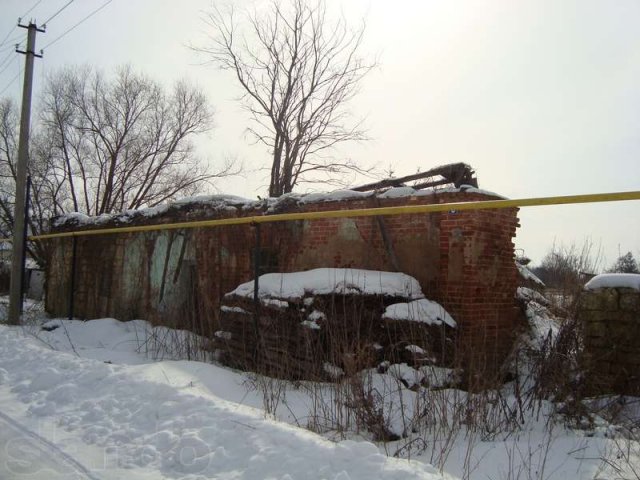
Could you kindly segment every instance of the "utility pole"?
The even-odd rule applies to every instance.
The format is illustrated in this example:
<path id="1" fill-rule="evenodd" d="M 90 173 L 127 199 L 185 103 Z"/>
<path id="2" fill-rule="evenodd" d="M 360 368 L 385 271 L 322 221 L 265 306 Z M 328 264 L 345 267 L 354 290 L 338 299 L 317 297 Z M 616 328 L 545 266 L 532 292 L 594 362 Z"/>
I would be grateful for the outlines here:
<path id="1" fill-rule="evenodd" d="M 35 53 L 36 32 L 44 32 L 44 29 L 39 29 L 36 24 L 30 21 L 28 25 L 22 25 L 19 19 L 18 26 L 27 29 L 27 47 L 24 52 L 16 48 L 16 52 L 26 55 L 25 64 L 18 155 L 18 161 L 16 171 L 16 179 L 12 252 L 12 262 L 10 288 L 9 324 L 19 325 L 22 307 L 23 273 L 23 259 L 26 245 L 24 233 L 26 224 L 25 217 L 27 170 L 29 152 L 29 137 L 34 58 L 43 56 Z"/>

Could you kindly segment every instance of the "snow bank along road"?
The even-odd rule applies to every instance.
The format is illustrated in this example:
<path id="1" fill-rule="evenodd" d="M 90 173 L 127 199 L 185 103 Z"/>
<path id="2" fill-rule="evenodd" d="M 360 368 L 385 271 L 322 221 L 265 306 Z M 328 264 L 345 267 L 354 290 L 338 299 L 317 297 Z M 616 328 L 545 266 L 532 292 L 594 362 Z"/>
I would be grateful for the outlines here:
<path id="1" fill-rule="evenodd" d="M 2 468 L 10 467 L 13 432 L 42 460 L 42 469 L 53 473 L 48 478 L 148 479 L 152 478 L 287 479 L 442 479 L 435 469 L 423 463 L 389 458 L 379 452 L 376 446 L 367 442 L 346 441 L 336 444 L 308 431 L 264 418 L 260 411 L 224 400 L 185 385 L 180 387 L 149 380 L 144 371 L 153 365 L 115 365 L 54 350 L 23 333 L 19 328 L 0 326 L 0 411 L 5 412 L 0 419 L 5 447 L 0 453 Z M 19 472 L 13 478 L 39 478 L 34 476 L 19 476 Z M 67 477 L 55 477 L 55 473 L 69 473 Z"/>

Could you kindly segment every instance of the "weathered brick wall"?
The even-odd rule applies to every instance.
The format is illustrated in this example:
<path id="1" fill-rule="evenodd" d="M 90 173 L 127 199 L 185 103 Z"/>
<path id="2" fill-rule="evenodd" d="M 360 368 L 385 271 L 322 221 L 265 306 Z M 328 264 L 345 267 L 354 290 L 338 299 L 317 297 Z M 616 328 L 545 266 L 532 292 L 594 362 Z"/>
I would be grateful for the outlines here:
<path id="1" fill-rule="evenodd" d="M 270 271 L 292 272 L 321 267 L 348 267 L 403 272 L 416 277 L 427 297 L 439 302 L 454 316 L 460 327 L 460 353 L 477 367 L 494 369 L 510 350 L 516 312 L 514 298 L 517 281 L 513 240 L 518 223 L 517 209 L 479 211 L 456 211 L 430 214 L 282 222 L 261 224 L 261 267 L 263 273 Z M 144 318 L 159 324 L 196 328 L 202 333 L 211 335 L 217 326 L 221 298 L 238 285 L 253 278 L 254 227 L 245 225 L 224 227 L 85 237 L 78 237 L 74 314 L 82 318 L 115 317 L 121 319 Z M 273 213 L 334 210 L 486 200 L 496 197 L 476 192 L 444 192 L 438 194 L 397 198 L 370 197 L 317 203 L 281 202 Z M 68 307 L 71 247 L 71 239 L 56 239 L 47 280 L 47 311 L 56 315 L 66 315 Z M 135 219 L 135 224 L 156 223 L 265 214 L 265 207 L 218 207 L 197 205 L 171 210 L 159 217 Z M 68 225 L 57 230 L 74 229 Z"/>
<path id="2" fill-rule="evenodd" d="M 442 302 L 454 318 L 460 318 L 463 326 L 459 340 L 460 350 L 466 360 L 481 376 L 486 369 L 494 370 L 508 354 L 512 344 L 515 324 L 518 314 L 514 301 L 514 289 L 517 283 L 517 272 L 512 254 L 514 247 L 512 241 L 518 225 L 515 210 L 451 212 L 443 216 L 441 223 L 440 244 L 441 254 L 439 284 L 434 296 Z M 482 378 L 476 379 L 482 383 Z"/>
<path id="3" fill-rule="evenodd" d="M 257 312 L 253 299 L 242 296 L 225 297 L 220 320 L 221 331 L 215 333 L 212 343 L 219 361 L 235 368 L 263 373 L 272 376 L 294 380 L 334 380 L 340 377 L 333 374 L 333 369 L 326 370 L 326 364 L 337 367 L 347 374 L 353 374 L 365 369 L 378 368 L 383 360 L 390 364 L 405 363 L 415 368 L 434 364 L 447 367 L 456 367 L 455 348 L 455 329 L 445 324 L 438 325 L 406 320 L 382 318 L 387 305 L 408 301 L 403 297 L 390 297 L 372 294 L 347 294 L 312 295 L 288 302 L 288 306 L 260 303 Z M 310 327 L 308 320 L 310 311 L 315 313 L 314 327 Z"/>
<path id="4" fill-rule="evenodd" d="M 602 288 L 594 290 L 586 290 L 580 294 L 578 317 L 584 333 L 584 343 L 585 365 L 589 372 L 590 387 L 596 393 L 616 393 L 636 396 L 640 394 L 640 291 L 629 288 Z"/>

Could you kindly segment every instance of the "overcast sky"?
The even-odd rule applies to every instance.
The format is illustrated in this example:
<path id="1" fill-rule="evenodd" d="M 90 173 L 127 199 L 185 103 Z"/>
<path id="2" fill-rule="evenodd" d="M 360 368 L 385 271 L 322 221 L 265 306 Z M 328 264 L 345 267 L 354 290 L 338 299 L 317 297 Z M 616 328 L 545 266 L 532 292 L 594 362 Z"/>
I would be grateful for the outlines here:
<path id="1" fill-rule="evenodd" d="M 361 93 L 351 105 L 354 115 L 366 118 L 371 142 L 342 147 L 335 155 L 392 170 L 399 176 L 447 163 L 465 162 L 475 167 L 481 187 L 512 198 L 640 190 L 640 3 L 636 0 L 548 0 L 434 1 L 330 0 L 331 8 L 355 21 L 365 16 L 368 25 L 362 55 L 379 56 L 381 66 L 365 79 Z M 105 8 L 47 49 L 42 60 L 36 60 L 36 90 L 47 73 L 67 64 L 92 64 L 107 70 L 126 62 L 167 85 L 179 78 L 187 78 L 203 87 L 216 111 L 216 127 L 199 151 L 211 163 L 233 155 L 244 162 L 249 172 L 244 177 L 218 183 L 219 191 L 252 198 L 266 195 L 267 175 L 254 169 L 269 162 L 268 151 L 250 144 L 244 133 L 248 119 L 236 100 L 239 92 L 231 75 L 202 64 L 207 59 L 186 48 L 189 43 L 202 44 L 207 33 L 202 14 L 211 8 L 212 0 L 113 0 Z M 640 201 L 577 206 L 533 207 L 520 210 L 521 225 L 516 242 L 537 263 L 553 243 L 582 245 L 586 238 L 603 247 L 605 267 L 629 249 L 640 258 Z M 0 39 L 13 28 L 18 17 L 37 3 L 29 16 L 42 23 L 69 0 L 0 0 Z M 38 35 L 37 48 L 44 47 L 107 0 L 75 0 Z M 0 77 L 0 92 L 15 77 L 24 58 L 16 54 Z M 20 97 L 21 76 L 2 94 Z M 8 56 L 10 49 L 0 45 L 0 62 Z M 15 29 L 9 39 L 26 31 Z"/>

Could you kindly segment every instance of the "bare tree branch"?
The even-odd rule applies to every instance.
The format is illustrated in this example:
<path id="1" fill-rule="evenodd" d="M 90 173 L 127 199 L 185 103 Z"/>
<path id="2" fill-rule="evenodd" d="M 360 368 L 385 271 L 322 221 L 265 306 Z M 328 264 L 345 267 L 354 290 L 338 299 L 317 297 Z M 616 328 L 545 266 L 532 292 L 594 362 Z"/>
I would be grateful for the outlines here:
<path id="1" fill-rule="evenodd" d="M 200 90 L 184 82 L 177 82 L 170 91 L 165 91 L 160 85 L 129 67 L 121 67 L 110 77 L 90 68 L 71 67 L 55 73 L 47 79 L 41 103 L 41 111 L 33 130 L 30 151 L 29 173 L 33 183 L 29 224 L 30 231 L 35 234 L 48 230 L 48 218 L 68 212 L 80 212 L 93 215 L 157 205 L 181 195 L 193 195 L 212 183 L 214 179 L 239 173 L 238 166 L 230 161 L 214 172 L 194 156 L 193 138 L 211 128 L 212 112 L 205 96 Z M 0 231 L 6 235 L 11 231 L 13 223 L 12 212 L 15 187 L 15 161 L 18 118 L 16 106 L 9 100 L 0 100 Z M 30 254 L 46 262 L 46 253 L 36 244 Z"/>
<path id="2" fill-rule="evenodd" d="M 366 138 L 360 122 L 350 127 L 346 103 L 353 98 L 363 77 L 375 66 L 375 62 L 368 62 L 358 56 L 364 33 L 364 24 L 357 30 L 348 29 L 344 17 L 329 25 L 324 1 L 311 5 L 302 0 L 292 0 L 285 7 L 274 0 L 265 11 L 244 12 L 246 30 L 238 27 L 234 8 L 223 11 L 215 8 L 206 20 L 214 32 L 209 47 L 195 49 L 208 55 L 211 61 L 221 69 L 233 72 L 244 93 L 242 99 L 254 125 L 247 129 L 256 141 L 267 146 L 272 154 L 269 194 L 274 197 L 289 192 L 308 172 L 321 171 L 337 175 L 355 168 L 352 162 L 324 162 L 319 152 L 332 149 L 340 143 Z M 314 160 L 313 168 L 306 168 L 306 164 Z"/>

